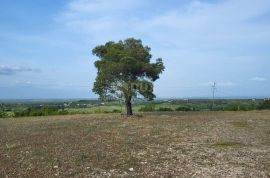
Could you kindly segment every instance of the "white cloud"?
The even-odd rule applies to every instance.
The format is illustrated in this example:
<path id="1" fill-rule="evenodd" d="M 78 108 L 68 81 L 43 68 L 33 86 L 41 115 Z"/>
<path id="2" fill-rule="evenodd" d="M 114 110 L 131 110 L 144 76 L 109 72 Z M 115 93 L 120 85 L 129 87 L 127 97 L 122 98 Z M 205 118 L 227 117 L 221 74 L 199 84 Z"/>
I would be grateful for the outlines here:
<path id="1" fill-rule="evenodd" d="M 15 83 L 17 85 L 30 85 L 33 83 L 29 80 L 16 80 Z"/>
<path id="2" fill-rule="evenodd" d="M 151 47 L 153 51 L 154 57 L 163 57 L 166 69 L 157 83 L 159 87 L 168 86 L 172 86 L 176 83 L 180 85 L 206 88 L 212 85 L 210 82 L 200 83 L 202 81 L 217 80 L 218 87 L 230 87 L 243 85 L 243 80 L 248 76 L 252 75 L 251 71 L 266 71 L 266 67 L 268 63 L 269 50 L 264 49 L 270 45 L 270 25 L 269 21 L 260 22 L 257 19 L 270 12 L 270 0 L 259 0 L 255 2 L 251 0 L 229 0 L 205 1 L 195 0 L 176 2 L 167 2 L 167 8 L 162 7 L 162 1 L 122 0 L 114 0 L 110 1 L 102 0 L 71 0 L 66 9 L 56 20 L 63 25 L 74 32 L 84 36 L 86 41 L 90 42 L 92 46 L 98 45 L 110 40 L 119 40 L 129 37 L 142 38 L 143 42 Z M 178 95 L 177 91 L 169 94 Z"/>
<path id="3" fill-rule="evenodd" d="M 91 14 L 96 13 L 102 13 L 107 12 L 107 13 L 120 11 L 127 10 L 128 7 L 134 6 L 140 2 L 140 0 L 109 0 L 111 1 L 103 0 L 72 0 L 68 5 L 68 9 L 72 12 L 69 12 L 69 15 L 73 15 L 72 14 L 76 15 L 76 13 L 87 13 Z"/>
<path id="4" fill-rule="evenodd" d="M 201 94 L 201 88 L 207 91 L 214 82 L 199 82 L 216 80 L 218 87 L 232 90 L 237 87 L 231 86 L 243 86 L 247 76 L 253 76 L 254 72 L 259 71 L 262 76 L 268 76 L 269 56 L 269 49 L 264 50 L 270 45 L 270 20 L 260 21 L 256 19 L 270 11 L 270 0 L 259 0 L 255 2 L 251 0 L 219 0 L 213 1 L 187 0 L 183 1 L 139 0 L 69 0 L 67 5 L 62 12 L 55 17 L 57 25 L 47 32 L 38 36 L 32 35 L 15 35 L 11 32 L 1 33 L 1 37 L 15 39 L 23 44 L 28 44 L 34 46 L 22 49 L 27 54 L 34 54 L 30 57 L 35 65 L 37 56 L 41 55 L 42 70 L 47 70 L 40 82 L 41 76 L 32 75 L 31 82 L 25 81 L 24 76 L 14 75 L 15 79 L 23 81 L 17 85 L 24 83 L 38 87 L 61 88 L 77 88 L 82 85 L 82 88 L 87 88 L 87 95 L 89 91 L 87 86 L 94 82 L 89 80 L 89 75 L 92 81 L 97 73 L 92 64 L 93 60 L 88 60 L 91 54 L 90 48 L 110 40 L 118 40 L 130 37 L 141 38 L 145 44 L 152 48 L 154 57 L 163 57 L 166 69 L 157 83 L 157 87 L 165 90 L 156 94 L 160 96 L 167 94 L 173 96 L 179 96 L 177 89 L 187 88 L 187 96 L 192 94 L 192 89 L 194 95 Z M 10 75 L 23 72 L 29 72 L 36 69 L 20 66 L 0 66 L 0 75 Z M 34 44 L 43 45 L 40 51 L 32 53 L 36 49 Z M 24 60 L 23 64 L 30 63 L 19 57 L 15 62 Z M 48 77 L 52 77 L 54 81 L 44 81 Z M 81 76 L 82 84 L 75 84 Z M 169 92 L 169 88 L 175 88 L 175 92 Z M 249 89 L 258 92 L 253 86 Z M 75 64 L 69 61 L 80 61 Z M 76 86 L 68 86 L 70 82 Z M 50 72 L 52 66 L 56 68 Z M 6 65 L 11 61 L 6 60 Z M 237 91 L 240 95 L 242 90 Z M 59 49 L 63 48 L 64 52 Z M 66 75 L 70 77 L 62 77 Z"/>
<path id="5" fill-rule="evenodd" d="M 12 66 L 0 65 L 0 75 L 12 75 L 23 72 L 35 72 L 39 71 L 38 69 L 34 69 L 29 67 L 21 66 L 15 66 L 17 65 Z"/>
<path id="6" fill-rule="evenodd" d="M 259 82 L 267 81 L 267 78 L 261 77 L 253 77 L 251 78 L 250 79 L 250 80 L 255 81 L 261 81 Z"/>
<path id="7" fill-rule="evenodd" d="M 99 41 L 104 41 L 101 39 L 112 40 L 119 39 L 129 33 L 130 30 L 132 30 L 131 25 L 134 21 L 131 12 L 133 13 L 136 8 L 141 6 L 144 1 L 140 0 L 113 0 L 109 1 L 105 0 L 71 0 L 67 6 L 67 10 L 62 13 L 61 15 L 56 18 L 56 21 L 62 23 L 75 32 L 88 34 L 89 38 Z"/>
<path id="8" fill-rule="evenodd" d="M 259 16 L 270 10 L 270 1 L 266 0 L 259 0 L 255 2 L 250 0 L 237 0 L 219 1 L 215 3 L 209 3 L 196 0 L 191 1 L 187 4 L 182 5 L 186 8 L 180 8 L 179 4 L 162 13 L 155 14 L 150 11 L 154 8 L 148 5 L 145 1 L 137 0 L 114 0 L 110 1 L 102 0 L 73 0 L 68 5 L 67 9 L 58 19 L 72 29 L 89 34 L 91 38 L 98 40 L 101 38 L 112 39 L 123 38 L 129 35 L 139 36 L 143 36 L 162 44 L 170 44 L 179 49 L 185 48 L 192 49 L 196 48 L 211 49 L 226 48 L 232 49 L 264 42 L 266 38 L 270 39 L 270 28 L 269 24 L 258 24 L 254 25 L 254 19 Z M 148 6 L 149 13 L 140 18 L 141 11 L 136 12 L 137 9 L 143 9 Z M 151 6 L 158 6 L 161 2 L 157 2 Z"/>

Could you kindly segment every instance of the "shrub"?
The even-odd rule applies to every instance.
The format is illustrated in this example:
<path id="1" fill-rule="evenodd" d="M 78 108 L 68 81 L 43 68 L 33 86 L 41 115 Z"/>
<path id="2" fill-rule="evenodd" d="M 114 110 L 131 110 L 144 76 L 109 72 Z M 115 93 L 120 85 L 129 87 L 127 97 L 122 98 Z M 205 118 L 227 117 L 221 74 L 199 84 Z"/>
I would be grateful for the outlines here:
<path id="1" fill-rule="evenodd" d="M 225 111 L 247 111 L 256 109 L 256 107 L 255 103 L 251 103 L 235 102 L 230 102 L 226 104 L 224 108 Z"/>
<path id="2" fill-rule="evenodd" d="M 224 108 L 225 111 L 239 111 L 240 109 L 240 102 L 230 102 L 226 104 Z"/>
<path id="3" fill-rule="evenodd" d="M 94 113 L 99 114 L 100 113 L 104 113 L 104 111 L 100 109 L 96 109 L 95 111 L 94 109 Z"/>
<path id="4" fill-rule="evenodd" d="M 24 110 L 18 111 L 17 110 L 14 114 L 15 117 L 19 117 L 34 116 L 41 116 L 58 115 L 64 115 L 68 114 L 68 111 L 63 110 L 59 110 L 59 108 L 55 106 L 45 106 L 43 107 L 34 107 L 28 108 Z"/>
<path id="5" fill-rule="evenodd" d="M 107 113 L 105 114 L 110 113 L 120 113 L 122 112 L 118 109 L 114 109 L 111 111 L 107 110 L 103 110 L 99 108 L 99 109 L 94 110 L 94 113 L 98 114 L 103 113 Z"/>
<path id="6" fill-rule="evenodd" d="M 139 112 L 151 112 L 155 111 L 155 105 L 148 105 L 141 107 L 139 110 Z"/>
<path id="7" fill-rule="evenodd" d="M 68 115 L 70 113 L 66 110 L 62 110 L 57 112 L 59 113 L 57 114 L 62 115 Z"/>
<path id="8" fill-rule="evenodd" d="M 175 111 L 192 111 L 193 109 L 191 107 L 187 106 L 180 106 L 176 108 Z"/>
<path id="9" fill-rule="evenodd" d="M 248 110 L 256 110 L 257 108 L 256 103 L 252 102 L 247 105 Z"/>
<path id="10" fill-rule="evenodd" d="M 113 109 L 112 113 L 121 113 L 121 110 L 117 109 Z"/>
<path id="11" fill-rule="evenodd" d="M 265 101 L 260 103 L 258 107 L 258 109 L 262 110 L 263 109 L 270 109 L 270 100 L 265 100 Z"/>
<path id="12" fill-rule="evenodd" d="M 5 112 L 0 112 L 0 118 L 2 118 L 6 117 L 6 116 Z"/>
<path id="13" fill-rule="evenodd" d="M 219 106 L 214 106 L 213 111 L 224 111 L 224 107 L 221 105 L 217 105 Z"/>
<path id="14" fill-rule="evenodd" d="M 173 111 L 173 109 L 165 107 L 161 107 L 157 110 L 160 111 L 167 111 L 165 112 Z"/>

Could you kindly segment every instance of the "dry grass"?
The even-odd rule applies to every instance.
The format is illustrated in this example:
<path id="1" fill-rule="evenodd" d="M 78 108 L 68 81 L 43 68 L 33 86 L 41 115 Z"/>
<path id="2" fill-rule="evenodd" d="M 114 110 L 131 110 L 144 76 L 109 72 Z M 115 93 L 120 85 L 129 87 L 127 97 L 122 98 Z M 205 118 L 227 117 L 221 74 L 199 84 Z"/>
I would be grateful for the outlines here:
<path id="1" fill-rule="evenodd" d="M 0 119 L 0 177 L 111 177 L 211 177 L 270 177 L 270 111 L 261 112 L 211 112 L 177 113 L 154 113 L 132 118 L 128 120 L 116 114 L 100 115 L 84 115 L 30 118 Z"/>

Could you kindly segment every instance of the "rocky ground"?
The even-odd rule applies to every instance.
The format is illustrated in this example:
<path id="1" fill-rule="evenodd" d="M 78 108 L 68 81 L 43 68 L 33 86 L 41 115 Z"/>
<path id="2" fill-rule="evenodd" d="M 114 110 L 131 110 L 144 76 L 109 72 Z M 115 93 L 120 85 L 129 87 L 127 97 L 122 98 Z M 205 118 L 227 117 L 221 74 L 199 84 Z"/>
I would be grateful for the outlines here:
<path id="1" fill-rule="evenodd" d="M 6 119 L 0 119 L 0 177 L 130 177 L 244 177 L 270 177 L 270 111 L 255 111 L 251 112 L 189 112 L 185 113 L 177 112 L 143 114 L 127 119 L 117 114 L 83 115 L 47 117 Z"/>

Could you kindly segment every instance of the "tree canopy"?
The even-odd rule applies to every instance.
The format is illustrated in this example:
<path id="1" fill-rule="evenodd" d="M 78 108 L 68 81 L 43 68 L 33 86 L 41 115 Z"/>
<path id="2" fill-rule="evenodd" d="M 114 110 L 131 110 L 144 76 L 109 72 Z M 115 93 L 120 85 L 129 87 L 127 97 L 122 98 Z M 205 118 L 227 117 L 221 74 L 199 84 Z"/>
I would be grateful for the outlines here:
<path id="1" fill-rule="evenodd" d="M 149 100 L 153 100 L 155 96 L 153 92 L 153 82 L 159 79 L 159 75 L 163 72 L 165 68 L 161 58 L 156 59 L 156 62 L 152 63 L 151 62 L 152 55 L 150 53 L 151 49 L 147 46 L 143 46 L 142 41 L 139 39 L 129 38 L 125 40 L 117 42 L 110 41 L 103 45 L 98 46 L 93 49 L 92 53 L 100 59 L 94 62 L 97 69 L 97 75 L 96 80 L 94 84 L 93 91 L 100 96 L 100 99 L 108 99 L 123 98 L 125 102 L 127 110 L 127 116 L 132 115 L 131 101 L 133 97 L 140 95 Z"/>

